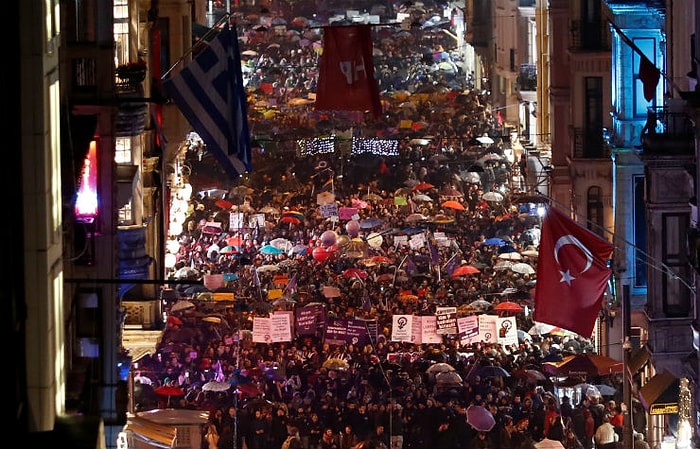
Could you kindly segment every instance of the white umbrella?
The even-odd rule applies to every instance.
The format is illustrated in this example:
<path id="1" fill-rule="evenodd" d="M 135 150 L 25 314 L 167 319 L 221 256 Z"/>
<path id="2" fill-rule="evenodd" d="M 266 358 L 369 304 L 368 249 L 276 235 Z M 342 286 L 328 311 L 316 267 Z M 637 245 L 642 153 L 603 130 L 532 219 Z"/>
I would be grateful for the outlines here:
<path id="1" fill-rule="evenodd" d="M 416 201 L 431 202 L 433 201 L 431 197 L 427 195 L 423 194 L 418 194 L 413 197 L 413 199 Z"/>
<path id="2" fill-rule="evenodd" d="M 522 262 L 517 262 L 519 263 L 515 263 L 509 268 L 513 271 L 517 273 L 526 274 L 534 274 L 536 271 L 532 266 L 526 263 Z"/>
<path id="3" fill-rule="evenodd" d="M 484 135 L 475 139 L 482 144 L 493 144 L 494 142 L 494 140 L 487 135 Z"/>
<path id="4" fill-rule="evenodd" d="M 538 442 L 534 443 L 534 447 L 537 449 L 565 449 L 561 441 L 545 438 Z"/>
<path id="5" fill-rule="evenodd" d="M 488 191 L 490 192 L 487 192 L 482 195 L 482 199 L 486 201 L 500 202 L 504 199 L 503 195 L 497 192 L 493 191 Z"/>
<path id="6" fill-rule="evenodd" d="M 522 256 L 520 253 L 516 252 L 509 252 L 505 253 L 498 254 L 498 258 L 503 260 L 516 261 L 522 260 Z"/>
<path id="7" fill-rule="evenodd" d="M 223 382 L 212 380 L 202 385 L 202 391 L 210 391 L 219 392 L 228 390 L 232 385 L 227 382 Z"/>
<path id="8" fill-rule="evenodd" d="M 270 241 L 270 245 L 271 245 L 286 252 L 288 252 L 294 245 L 292 242 L 287 239 L 283 238 L 276 238 Z"/>
<path id="9" fill-rule="evenodd" d="M 262 273 L 273 272 L 279 271 L 280 268 L 278 266 L 274 265 L 266 264 L 268 265 L 263 265 L 257 268 L 256 270 L 258 273 Z"/>

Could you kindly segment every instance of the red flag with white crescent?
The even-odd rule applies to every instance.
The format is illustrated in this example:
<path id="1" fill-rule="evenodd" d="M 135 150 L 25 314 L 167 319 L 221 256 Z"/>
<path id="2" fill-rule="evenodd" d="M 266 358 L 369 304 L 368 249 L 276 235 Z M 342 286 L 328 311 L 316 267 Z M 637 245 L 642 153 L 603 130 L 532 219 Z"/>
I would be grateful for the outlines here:
<path id="1" fill-rule="evenodd" d="M 614 247 L 608 241 L 582 226 L 560 211 L 548 206 L 542 227 L 537 272 L 537 286 L 535 300 L 534 320 L 567 329 L 585 337 L 591 337 L 602 303 L 602 296 L 613 271 L 607 266 Z"/>

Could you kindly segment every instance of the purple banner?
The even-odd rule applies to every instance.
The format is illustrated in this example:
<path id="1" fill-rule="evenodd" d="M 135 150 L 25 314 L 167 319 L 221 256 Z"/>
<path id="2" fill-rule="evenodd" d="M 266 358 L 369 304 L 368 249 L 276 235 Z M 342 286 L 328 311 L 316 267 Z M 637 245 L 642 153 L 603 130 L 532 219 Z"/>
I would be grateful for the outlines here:
<path id="1" fill-rule="evenodd" d="M 322 327 L 325 320 L 325 308 L 323 304 L 314 304 L 297 308 L 295 312 L 295 328 L 297 335 L 315 335 L 320 327 Z"/>
<path id="2" fill-rule="evenodd" d="M 324 342 L 331 344 L 363 346 L 372 343 L 376 340 L 378 328 L 378 324 L 376 320 L 347 319 L 329 319 L 326 326 Z"/>

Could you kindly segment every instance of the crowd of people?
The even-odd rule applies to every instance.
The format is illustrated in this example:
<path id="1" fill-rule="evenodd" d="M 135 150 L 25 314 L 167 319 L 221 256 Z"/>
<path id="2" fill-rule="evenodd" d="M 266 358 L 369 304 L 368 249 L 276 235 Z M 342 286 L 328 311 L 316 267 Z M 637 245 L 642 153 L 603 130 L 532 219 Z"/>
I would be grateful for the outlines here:
<path id="1" fill-rule="evenodd" d="M 163 291 L 168 320 L 156 354 L 139 359 L 135 373 L 135 412 L 171 406 L 209 411 L 210 421 L 202 430 L 202 448 L 293 449 L 533 448 L 546 438 L 560 441 L 566 449 L 615 447 L 622 439 L 621 379 L 616 376 L 582 379 L 556 379 L 546 374 L 541 365 L 573 354 L 596 351 L 591 339 L 565 331 L 537 331 L 532 315 L 540 221 L 537 209 L 546 201 L 538 196 L 523 153 L 511 144 L 497 115 L 489 113 L 487 91 L 477 91 L 448 47 L 444 33 L 430 33 L 421 25 L 403 33 L 399 29 L 376 40 L 378 80 L 383 91 L 404 91 L 396 103 L 386 102 L 386 113 L 378 122 L 362 117 L 359 135 L 383 135 L 398 140 L 397 153 L 334 157 L 325 153 L 299 158 L 273 151 L 257 155 L 256 170 L 234 187 L 223 182 L 217 191 L 198 189 L 192 172 L 193 196 L 170 277 L 179 281 Z M 280 118 L 294 98 L 308 98 L 315 88 L 318 30 L 282 33 L 257 21 L 246 29 L 243 50 L 248 55 L 247 84 L 269 104 L 288 106 L 277 111 L 275 121 L 253 116 L 251 130 L 272 126 L 272 135 L 319 125 L 325 118 L 309 109 Z M 391 340 L 392 315 L 434 315 L 437 307 L 456 306 L 459 315 L 496 314 L 499 302 L 518 302 L 523 311 L 513 313 L 520 331 L 517 345 L 483 341 L 463 346 L 457 335 L 443 335 L 441 343 L 419 344 Z M 275 344 L 252 341 L 253 318 L 278 310 L 291 311 L 308 304 L 321 304 L 327 317 L 376 321 L 377 331 L 366 345 L 327 343 L 322 330 Z M 606 397 L 573 387 L 574 383 L 609 383 L 615 393 Z M 635 448 L 644 448 L 645 413 L 634 413 Z M 222 273 L 225 284 L 212 292 L 200 284 L 203 276 Z M 353 216 L 342 218 L 322 212 L 322 203 L 353 211 Z M 415 59 L 416 73 L 397 75 L 396 66 L 406 67 L 407 58 Z M 472 266 L 471 274 L 452 276 L 454 266 Z M 398 124 L 406 119 L 421 126 L 404 128 Z M 409 99 L 428 90 L 430 95 L 417 102 Z M 281 289 L 284 295 L 271 301 L 268 294 Z M 326 296 L 325 287 L 334 287 L 339 295 Z M 423 236 L 422 244 L 411 244 L 415 235 Z M 533 270 L 513 270 L 514 262 Z M 231 292 L 231 301 L 214 297 Z M 416 22 L 434 15 L 428 10 Z M 428 49 L 416 55 L 416 44 Z M 201 160 L 201 147 L 191 146 Z"/>

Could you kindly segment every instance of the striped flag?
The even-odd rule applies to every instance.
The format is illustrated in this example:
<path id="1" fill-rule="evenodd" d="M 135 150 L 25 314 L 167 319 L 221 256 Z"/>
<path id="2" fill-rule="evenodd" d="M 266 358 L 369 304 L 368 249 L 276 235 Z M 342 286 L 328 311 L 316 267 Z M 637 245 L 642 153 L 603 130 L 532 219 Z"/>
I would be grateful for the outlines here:
<path id="1" fill-rule="evenodd" d="M 333 190 L 333 179 L 332 177 L 327 180 L 321 185 L 320 190 L 322 192 L 327 192 L 325 191 L 332 192 Z"/>
<path id="2" fill-rule="evenodd" d="M 163 81 L 163 89 L 173 100 L 195 131 L 203 140 L 207 148 L 217 159 L 229 176 L 236 178 L 252 170 L 252 161 L 250 139 L 247 117 L 247 101 L 243 84 L 240 53 L 235 29 L 227 26 L 198 54 L 182 70 Z"/>

